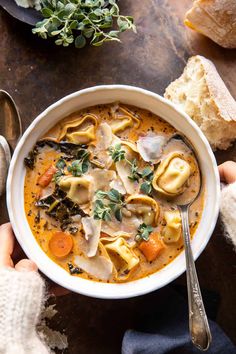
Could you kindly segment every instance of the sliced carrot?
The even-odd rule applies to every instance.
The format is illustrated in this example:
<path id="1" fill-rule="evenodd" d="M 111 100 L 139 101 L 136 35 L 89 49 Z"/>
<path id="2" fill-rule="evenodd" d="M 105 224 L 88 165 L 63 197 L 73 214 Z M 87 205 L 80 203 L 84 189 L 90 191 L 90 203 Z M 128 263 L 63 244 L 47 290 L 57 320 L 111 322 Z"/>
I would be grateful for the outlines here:
<path id="1" fill-rule="evenodd" d="M 53 165 L 51 165 L 38 179 L 37 183 L 42 187 L 45 188 L 47 186 L 48 186 L 57 170 L 57 168 Z"/>
<path id="2" fill-rule="evenodd" d="M 58 232 L 54 233 L 49 242 L 49 246 L 50 250 L 54 256 L 61 258 L 67 256 L 71 251 L 73 247 L 73 240 L 71 236 L 70 235 L 63 232 Z"/>
<path id="3" fill-rule="evenodd" d="M 139 248 L 142 252 L 146 258 L 149 262 L 153 261 L 157 258 L 159 254 L 165 247 L 165 246 L 162 240 L 160 239 L 159 238 L 159 234 L 155 232 L 154 232 L 150 234 L 149 239 L 148 241 L 143 241 L 139 244 Z"/>

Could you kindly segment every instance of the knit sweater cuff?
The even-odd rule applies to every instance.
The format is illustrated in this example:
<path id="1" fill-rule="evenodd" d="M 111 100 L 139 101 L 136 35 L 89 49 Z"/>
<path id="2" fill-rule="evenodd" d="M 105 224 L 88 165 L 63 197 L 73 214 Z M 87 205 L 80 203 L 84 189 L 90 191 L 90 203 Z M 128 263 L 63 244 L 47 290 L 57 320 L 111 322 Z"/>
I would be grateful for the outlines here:
<path id="1" fill-rule="evenodd" d="M 225 229 L 225 233 L 226 237 L 230 239 L 236 249 L 236 182 L 234 183 L 229 185 L 223 188 L 222 192 L 221 193 L 221 204 L 220 208 L 222 221 L 223 221 Z"/>
<path id="2" fill-rule="evenodd" d="M 43 305 L 45 292 L 44 283 L 38 273 L 34 272 L 21 272 L 8 268 L 4 268 L 0 270 L 0 353 L 3 354 L 39 354 L 48 354 L 49 351 L 39 338 L 35 330 Z"/>

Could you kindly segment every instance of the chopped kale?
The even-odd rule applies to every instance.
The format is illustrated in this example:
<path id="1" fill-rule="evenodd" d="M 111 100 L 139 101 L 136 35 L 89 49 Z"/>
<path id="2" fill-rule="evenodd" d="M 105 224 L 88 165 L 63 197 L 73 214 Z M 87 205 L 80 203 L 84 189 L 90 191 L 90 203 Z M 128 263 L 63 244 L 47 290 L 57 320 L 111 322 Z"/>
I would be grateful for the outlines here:
<path id="1" fill-rule="evenodd" d="M 83 271 L 81 268 L 77 267 L 76 267 L 71 263 L 67 263 L 69 270 L 70 274 L 72 275 L 76 274 L 80 274 L 84 272 Z"/>
<path id="2" fill-rule="evenodd" d="M 73 236 L 78 231 L 77 227 L 73 225 L 73 221 L 72 216 L 79 215 L 83 217 L 88 215 L 80 208 L 81 207 L 66 196 L 68 195 L 57 186 L 53 194 L 37 201 L 35 204 L 36 207 L 41 208 L 46 210 L 46 214 L 56 220 L 60 222 L 60 226 L 63 231 L 68 230 Z"/>
<path id="3" fill-rule="evenodd" d="M 84 144 L 75 144 L 63 141 L 59 142 L 58 142 L 51 140 L 45 139 L 37 142 L 26 158 L 25 157 L 24 162 L 25 166 L 33 170 L 35 165 L 36 159 L 41 149 L 47 146 L 57 151 L 59 151 L 65 154 L 63 157 L 64 160 L 68 160 L 77 159 L 77 155 L 82 148 L 84 150 L 88 148 L 88 146 Z"/>
<path id="4" fill-rule="evenodd" d="M 33 170 L 35 165 L 37 154 L 38 156 L 38 147 L 35 145 L 33 149 L 29 152 L 28 156 L 24 159 L 24 162 L 25 166 L 32 170 Z"/>

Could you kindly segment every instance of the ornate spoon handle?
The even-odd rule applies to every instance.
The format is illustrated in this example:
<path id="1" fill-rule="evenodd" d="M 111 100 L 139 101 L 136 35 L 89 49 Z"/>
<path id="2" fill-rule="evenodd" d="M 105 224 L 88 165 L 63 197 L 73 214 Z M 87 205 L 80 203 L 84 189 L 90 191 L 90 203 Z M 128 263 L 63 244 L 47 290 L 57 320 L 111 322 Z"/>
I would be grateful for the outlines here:
<path id="1" fill-rule="evenodd" d="M 181 212 L 183 233 L 185 248 L 186 264 L 187 284 L 188 294 L 189 316 L 189 324 L 190 332 L 193 344 L 200 350 L 205 351 L 209 348 L 212 338 L 203 302 L 197 275 L 191 247 L 190 235 L 188 215 L 188 208 L 187 204 L 182 206 L 178 206 Z"/>

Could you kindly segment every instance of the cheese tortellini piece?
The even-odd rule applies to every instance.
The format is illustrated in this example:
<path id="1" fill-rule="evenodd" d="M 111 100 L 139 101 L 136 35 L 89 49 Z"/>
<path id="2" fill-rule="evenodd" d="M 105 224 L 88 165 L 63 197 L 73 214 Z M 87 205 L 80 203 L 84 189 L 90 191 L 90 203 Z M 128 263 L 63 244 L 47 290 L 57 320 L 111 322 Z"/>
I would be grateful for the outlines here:
<path id="1" fill-rule="evenodd" d="M 140 125 L 141 122 L 140 121 L 136 116 L 126 109 L 120 106 L 119 105 L 119 109 L 120 113 L 114 112 L 114 110 L 112 110 L 112 113 L 113 119 L 110 125 L 112 129 L 113 134 L 115 134 L 123 131 L 128 128 L 132 128 L 133 127 L 137 129 Z"/>
<path id="2" fill-rule="evenodd" d="M 91 198 L 91 185 L 92 181 L 90 176 L 82 177 L 77 177 L 67 176 L 69 177 L 64 177 L 60 179 L 59 183 L 59 187 L 67 193 L 68 198 L 69 198 L 75 203 L 82 205 L 87 203 L 90 202 Z"/>
<path id="3" fill-rule="evenodd" d="M 153 182 L 153 188 L 157 191 L 165 195 L 170 196 L 176 196 L 182 193 L 185 189 L 186 183 L 189 178 L 191 174 L 191 168 L 190 164 L 186 161 L 182 153 L 175 152 L 161 162 L 156 171 L 154 175 Z"/>
<path id="4" fill-rule="evenodd" d="M 136 194 L 138 195 L 133 195 L 129 196 L 126 200 L 127 205 L 126 207 L 128 211 L 132 212 L 132 213 L 142 217 L 142 222 L 143 222 L 147 225 L 152 225 L 156 226 L 158 222 L 159 215 L 160 209 L 158 203 L 152 198 L 146 195 Z"/>
<path id="5" fill-rule="evenodd" d="M 166 222 L 166 226 L 165 226 L 163 235 L 164 239 L 164 242 L 167 243 L 177 242 L 180 238 L 181 234 L 181 219 L 180 212 L 177 210 L 173 210 L 175 211 L 166 211 L 164 214 L 164 218 Z"/>
<path id="6" fill-rule="evenodd" d="M 64 138 L 70 142 L 76 144 L 87 144 L 96 139 L 96 129 L 98 124 L 97 117 L 93 114 L 88 114 L 86 115 L 78 118 L 64 125 L 64 126 L 59 137 L 59 141 L 60 141 Z"/>
<path id="7" fill-rule="evenodd" d="M 122 268 L 120 272 L 122 273 L 126 270 L 130 271 L 132 269 L 139 263 L 139 259 L 135 254 L 130 248 L 126 241 L 125 241 L 123 237 L 120 237 L 113 242 L 106 244 L 105 247 L 108 252 L 111 251 L 119 255 L 124 262 L 125 262 L 125 266 Z"/>

